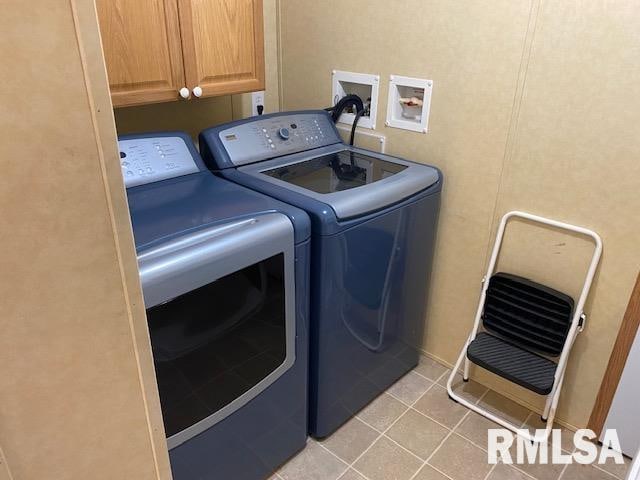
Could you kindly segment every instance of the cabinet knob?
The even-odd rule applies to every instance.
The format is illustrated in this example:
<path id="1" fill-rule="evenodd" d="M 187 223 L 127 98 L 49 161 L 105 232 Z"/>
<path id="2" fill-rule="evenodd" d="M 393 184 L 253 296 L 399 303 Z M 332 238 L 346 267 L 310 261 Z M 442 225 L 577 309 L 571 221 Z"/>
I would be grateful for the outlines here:
<path id="1" fill-rule="evenodd" d="M 190 92 L 188 88 L 184 87 L 179 90 L 179 92 L 180 96 L 184 99 L 188 99 L 190 94 Z"/>
<path id="2" fill-rule="evenodd" d="M 195 97 L 201 97 L 203 92 L 201 87 L 197 86 L 193 88 L 192 92 Z"/>

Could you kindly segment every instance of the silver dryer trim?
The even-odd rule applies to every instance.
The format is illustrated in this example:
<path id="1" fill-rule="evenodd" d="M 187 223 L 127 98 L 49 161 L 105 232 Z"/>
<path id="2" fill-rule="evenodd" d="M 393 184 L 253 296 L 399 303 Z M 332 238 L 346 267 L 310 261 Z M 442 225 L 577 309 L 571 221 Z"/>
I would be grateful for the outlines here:
<path id="1" fill-rule="evenodd" d="M 145 251 L 137 257 L 146 309 L 159 305 L 225 276 L 278 254 L 284 254 L 284 266 L 286 353 L 284 362 L 259 383 L 218 411 L 167 439 L 168 448 L 172 449 L 203 432 L 241 408 L 267 388 L 295 364 L 296 315 L 295 308 L 295 253 L 293 225 L 287 216 L 279 213 L 269 213 L 252 218 L 218 225 L 177 238 Z"/>

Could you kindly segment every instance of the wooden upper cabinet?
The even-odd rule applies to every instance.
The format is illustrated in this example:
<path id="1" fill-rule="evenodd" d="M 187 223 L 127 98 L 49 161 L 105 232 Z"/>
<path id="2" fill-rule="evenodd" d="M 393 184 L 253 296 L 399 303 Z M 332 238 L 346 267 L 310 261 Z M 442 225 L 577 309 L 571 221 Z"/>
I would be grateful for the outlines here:
<path id="1" fill-rule="evenodd" d="M 178 0 L 182 35 L 184 64 L 187 84 L 190 89 L 200 87 L 205 95 L 223 95 L 264 89 L 264 55 L 263 4 L 262 0 Z"/>
<path id="2" fill-rule="evenodd" d="M 97 0 L 97 6 L 104 53 L 114 107 L 174 100 L 179 98 L 179 89 L 186 86 L 183 66 L 179 20 L 176 0 Z"/>
<path id="3" fill-rule="evenodd" d="M 264 54 L 263 7 L 262 0 L 97 0 L 98 14 L 113 103 L 115 107 L 175 100 L 180 99 L 180 90 L 186 86 L 191 94 L 199 86 L 203 97 L 239 93 L 264 89 Z"/>

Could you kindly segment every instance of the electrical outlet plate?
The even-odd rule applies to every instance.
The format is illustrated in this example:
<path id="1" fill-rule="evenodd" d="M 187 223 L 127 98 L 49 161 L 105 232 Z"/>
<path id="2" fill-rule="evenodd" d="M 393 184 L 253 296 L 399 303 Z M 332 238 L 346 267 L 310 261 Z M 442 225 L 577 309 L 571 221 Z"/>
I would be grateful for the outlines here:
<path id="1" fill-rule="evenodd" d="M 259 115 L 258 109 L 258 105 L 262 105 L 264 108 L 265 104 L 264 102 L 265 100 L 265 92 L 263 91 L 257 91 L 259 92 L 254 92 L 251 94 L 252 102 L 252 109 L 251 113 L 253 117 Z M 263 109 L 263 113 L 267 113 L 264 111 Z"/>

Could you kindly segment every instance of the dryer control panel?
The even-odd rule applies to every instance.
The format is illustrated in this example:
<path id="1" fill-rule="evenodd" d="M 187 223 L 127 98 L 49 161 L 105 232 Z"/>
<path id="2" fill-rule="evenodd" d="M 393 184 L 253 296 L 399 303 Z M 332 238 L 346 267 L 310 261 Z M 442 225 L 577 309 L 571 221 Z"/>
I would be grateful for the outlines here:
<path id="1" fill-rule="evenodd" d="M 154 137 L 119 140 L 120 162 L 125 184 L 127 188 L 198 172 L 199 169 L 183 138 L 166 136 L 164 137 Z"/>
<path id="2" fill-rule="evenodd" d="M 342 142 L 329 116 L 323 112 L 311 112 L 285 113 L 253 117 L 217 132 L 221 144 L 233 165 L 238 166 Z"/>

